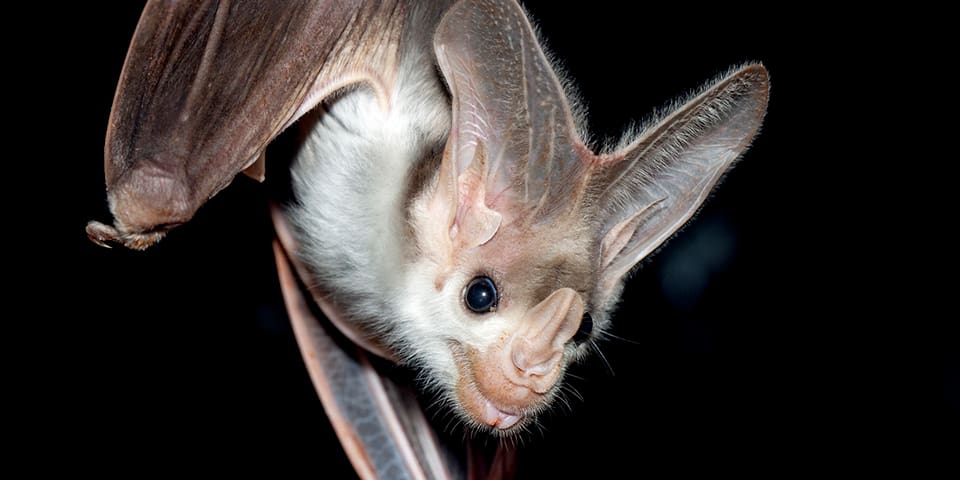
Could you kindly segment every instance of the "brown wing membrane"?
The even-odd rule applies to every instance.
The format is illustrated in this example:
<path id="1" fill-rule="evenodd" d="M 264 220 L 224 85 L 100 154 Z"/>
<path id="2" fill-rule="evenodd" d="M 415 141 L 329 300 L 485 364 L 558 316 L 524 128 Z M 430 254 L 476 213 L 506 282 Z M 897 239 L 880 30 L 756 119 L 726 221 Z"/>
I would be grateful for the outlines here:
<path id="1" fill-rule="evenodd" d="M 258 158 L 267 144 L 290 122 L 343 33 L 350 27 L 361 4 L 360 0 L 326 1 L 245 0 L 241 2 L 211 1 L 150 1 L 145 7 L 126 58 L 109 121 L 105 151 L 105 174 L 110 208 L 116 219 L 115 228 L 92 221 L 87 230 L 92 240 L 99 242 L 116 241 L 132 248 L 146 249 L 170 228 L 189 220 L 200 206 Z"/>

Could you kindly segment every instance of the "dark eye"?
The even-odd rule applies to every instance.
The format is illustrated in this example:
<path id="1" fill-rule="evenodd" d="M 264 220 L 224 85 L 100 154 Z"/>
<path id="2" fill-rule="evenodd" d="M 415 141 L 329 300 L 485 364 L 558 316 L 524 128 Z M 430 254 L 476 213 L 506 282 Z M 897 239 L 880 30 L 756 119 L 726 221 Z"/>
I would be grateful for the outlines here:
<path id="1" fill-rule="evenodd" d="M 470 281 L 465 291 L 464 298 L 465 305 L 472 311 L 478 313 L 484 313 L 492 311 L 496 308 L 498 300 L 498 293 L 494 283 L 489 277 L 483 276 L 479 276 Z"/>

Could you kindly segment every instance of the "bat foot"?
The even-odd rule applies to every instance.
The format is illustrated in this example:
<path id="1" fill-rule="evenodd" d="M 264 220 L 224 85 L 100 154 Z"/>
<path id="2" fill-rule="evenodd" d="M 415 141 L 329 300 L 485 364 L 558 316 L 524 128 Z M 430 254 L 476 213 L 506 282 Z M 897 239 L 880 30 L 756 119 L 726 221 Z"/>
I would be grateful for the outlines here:
<path id="1" fill-rule="evenodd" d="M 125 233 L 118 230 L 112 226 L 95 221 L 90 221 L 87 225 L 86 230 L 88 237 L 93 243 L 106 248 L 111 248 L 116 244 L 122 245 L 127 248 L 134 250 L 143 251 L 157 243 L 165 236 L 166 230 L 155 231 L 143 233 Z"/>

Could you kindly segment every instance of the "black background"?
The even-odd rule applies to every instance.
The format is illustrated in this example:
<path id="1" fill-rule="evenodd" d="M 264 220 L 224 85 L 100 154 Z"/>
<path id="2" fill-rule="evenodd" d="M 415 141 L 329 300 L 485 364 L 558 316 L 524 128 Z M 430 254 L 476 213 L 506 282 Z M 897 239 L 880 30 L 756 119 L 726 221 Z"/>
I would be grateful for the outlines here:
<path id="1" fill-rule="evenodd" d="M 960 395 L 955 338 L 944 333 L 955 314 L 936 312 L 920 300 L 900 308 L 911 285 L 926 279 L 900 273 L 904 260 L 902 219 L 891 226 L 882 220 L 911 198 L 888 189 L 864 171 L 897 170 L 896 157 L 869 153 L 863 143 L 890 143 L 892 117 L 864 106 L 882 101 L 896 103 L 896 89 L 874 88 L 901 59 L 892 47 L 900 42 L 872 19 L 825 10 L 754 11 L 728 5 L 703 11 L 691 6 L 625 7 L 616 2 L 590 2 L 587 8 L 528 2 L 547 45 L 578 86 L 597 139 L 611 138 L 652 110 L 739 62 L 759 59 L 770 69 L 773 92 L 762 134 L 694 221 L 641 268 L 629 283 L 603 356 L 575 369 L 570 384 L 581 395 L 521 442 L 520 478 L 536 475 L 733 473 L 761 474 L 930 468 L 956 451 Z M 308 380 L 286 319 L 275 276 L 265 188 L 243 177 L 212 200 L 194 219 L 147 253 L 100 249 L 87 241 L 82 228 L 89 219 L 107 220 L 102 172 L 102 145 L 114 89 L 141 2 L 93 3 L 43 12 L 48 20 L 35 28 L 36 47 L 20 51 L 31 65 L 21 77 L 50 102 L 30 119 L 33 172 L 30 215 L 39 225 L 17 231 L 43 247 L 12 297 L 42 313 L 29 315 L 28 354 L 11 365 L 30 381 L 21 391 L 27 408 L 11 416 L 27 425 L 20 445 L 45 455 L 34 466 L 114 473 L 166 470 L 245 471 L 251 468 L 306 471 L 327 479 L 353 475 Z"/>

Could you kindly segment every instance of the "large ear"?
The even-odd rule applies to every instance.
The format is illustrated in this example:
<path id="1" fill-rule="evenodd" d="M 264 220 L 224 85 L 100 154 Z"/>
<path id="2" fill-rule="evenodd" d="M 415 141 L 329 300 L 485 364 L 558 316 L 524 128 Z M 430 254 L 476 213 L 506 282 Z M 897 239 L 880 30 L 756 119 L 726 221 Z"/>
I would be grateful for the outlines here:
<path id="1" fill-rule="evenodd" d="M 692 216 L 725 171 L 747 147 L 761 125 L 766 109 L 769 86 L 767 71 L 761 64 L 750 64 L 737 69 L 702 89 L 700 93 L 667 115 L 619 152 L 602 157 L 603 166 L 596 180 L 601 184 L 599 200 L 602 222 L 600 295 L 608 300 L 615 294 L 624 276 L 641 260 L 666 240 Z"/>
<path id="2" fill-rule="evenodd" d="M 460 1 L 443 17 L 435 37 L 435 48 L 439 64 L 453 96 L 453 124 L 441 169 L 441 186 L 457 207 L 450 212 L 451 235 L 463 246 L 477 246 L 489 240 L 501 225 L 520 220 L 542 221 L 571 210 L 585 185 L 586 173 L 593 156 L 583 145 L 576 132 L 570 109 L 560 83 L 541 49 L 522 9 L 513 1 Z"/>

